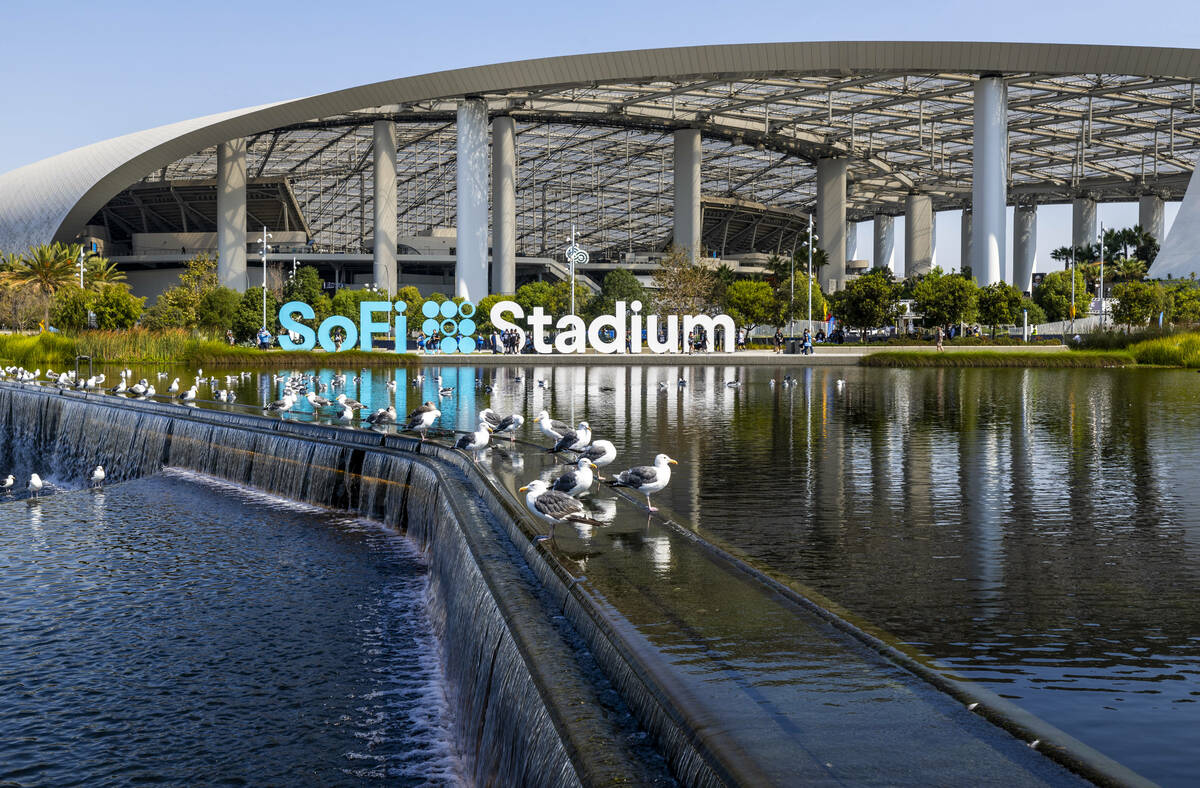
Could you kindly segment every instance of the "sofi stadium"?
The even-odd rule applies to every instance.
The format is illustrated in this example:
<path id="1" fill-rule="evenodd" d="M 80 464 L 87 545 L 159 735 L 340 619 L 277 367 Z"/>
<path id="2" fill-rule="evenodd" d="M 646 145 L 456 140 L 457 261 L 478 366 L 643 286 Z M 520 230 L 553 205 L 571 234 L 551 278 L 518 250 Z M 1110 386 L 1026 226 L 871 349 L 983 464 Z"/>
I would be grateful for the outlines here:
<path id="1" fill-rule="evenodd" d="M 759 272 L 770 254 L 790 254 L 805 241 L 811 215 L 827 260 L 820 283 L 832 291 L 871 266 L 894 267 L 898 243 L 903 245 L 906 276 L 927 271 L 934 260 L 934 220 L 940 211 L 961 212 L 964 259 L 982 284 L 1003 280 L 1029 290 L 1040 205 L 1070 203 L 1075 244 L 1095 239 L 1098 202 L 1138 201 L 1140 225 L 1163 243 L 1150 276 L 1185 276 L 1200 269 L 1200 195 L 1185 196 L 1200 146 L 1196 83 L 1200 78 L 1200 49 L 988 43 L 838 42 L 687 47 L 528 60 L 403 78 L 178 122 L 69 151 L 0 176 L 0 250 L 13 251 L 52 241 L 81 243 L 121 264 L 136 292 L 151 295 L 174 283 L 185 261 L 200 252 L 216 253 L 221 283 L 240 290 L 259 280 L 262 259 L 279 271 L 294 263 L 317 265 L 330 287 L 372 284 L 391 292 L 404 283 L 478 299 L 490 292 L 510 292 L 527 280 L 566 276 L 562 250 L 573 229 L 591 254 L 591 278 L 620 266 L 647 277 L 670 243 L 743 272 Z M 857 222 L 873 223 L 871 264 L 857 253 Z M 1171 232 L 1164 225 L 1164 201 L 1183 200 Z M 904 216 L 903 238 L 895 238 L 893 219 Z"/>

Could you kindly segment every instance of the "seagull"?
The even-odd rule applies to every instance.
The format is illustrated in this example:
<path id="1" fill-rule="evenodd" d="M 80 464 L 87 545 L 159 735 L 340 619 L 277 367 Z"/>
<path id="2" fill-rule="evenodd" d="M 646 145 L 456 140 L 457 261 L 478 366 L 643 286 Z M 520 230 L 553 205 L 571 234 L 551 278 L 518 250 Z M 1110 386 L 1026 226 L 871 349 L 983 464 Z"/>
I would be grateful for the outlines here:
<path id="1" fill-rule="evenodd" d="M 582 420 L 575 430 L 566 430 L 555 444 L 556 445 L 547 451 L 554 453 L 565 450 L 581 451 L 591 443 L 592 434 L 588 422 Z"/>
<path id="2" fill-rule="evenodd" d="M 510 435 L 510 443 L 515 441 L 515 432 L 523 427 L 524 421 L 523 415 L 514 414 L 501 418 L 493 428 L 493 432 L 498 434 L 507 433 Z"/>
<path id="3" fill-rule="evenodd" d="M 538 416 L 538 424 L 543 433 L 557 442 L 564 434 L 570 430 L 569 425 L 564 422 L 551 419 L 547 410 L 542 410 Z"/>
<path id="4" fill-rule="evenodd" d="M 593 470 L 596 465 L 586 458 L 581 457 L 577 461 L 574 469 L 566 472 L 559 476 L 554 482 L 550 489 L 576 497 L 590 489 L 594 480 Z"/>
<path id="5" fill-rule="evenodd" d="M 373 426 L 381 426 L 387 424 L 395 424 L 398 415 L 394 406 L 390 405 L 385 408 L 379 409 L 366 417 L 366 421 Z"/>
<path id="6" fill-rule="evenodd" d="M 441 416 L 441 412 L 437 408 L 432 401 L 426 401 L 409 415 L 405 430 L 416 431 L 420 434 L 421 441 L 425 440 L 427 431 L 436 419 Z"/>
<path id="7" fill-rule="evenodd" d="M 263 411 L 284 413 L 290 410 L 295 403 L 295 396 L 289 392 L 286 392 L 281 399 L 272 402 L 267 404 L 263 407 Z"/>
<path id="8" fill-rule="evenodd" d="M 355 416 L 354 409 L 348 405 L 343 405 L 343 408 L 338 416 L 338 420 L 344 422 L 350 422 L 354 420 Z"/>
<path id="9" fill-rule="evenodd" d="M 40 492 L 43 488 L 44 484 L 42 480 L 38 474 L 33 473 L 30 478 L 28 485 L 31 496 L 35 498 L 39 497 Z"/>
<path id="10" fill-rule="evenodd" d="M 104 467 L 98 464 L 92 473 L 91 478 L 91 485 L 97 487 L 102 487 L 104 481 L 106 477 Z"/>
<path id="11" fill-rule="evenodd" d="M 180 378 L 176 377 L 169 386 L 166 393 L 173 394 L 179 393 L 180 388 L 179 379 Z"/>
<path id="12" fill-rule="evenodd" d="M 126 380 L 123 376 L 115 387 L 109 389 L 110 393 L 117 395 L 125 393 L 127 389 Z"/>
<path id="13" fill-rule="evenodd" d="M 442 387 L 438 389 L 439 397 L 447 397 L 454 393 L 454 387 Z"/>
<path id="14" fill-rule="evenodd" d="M 329 400 L 319 396 L 311 392 L 305 395 L 308 402 L 313 407 L 314 411 L 329 407 L 333 403 Z"/>
<path id="15" fill-rule="evenodd" d="M 485 408 L 479 412 L 478 417 L 481 422 L 486 422 L 490 430 L 494 431 L 502 419 L 494 411 L 492 408 Z"/>
<path id="16" fill-rule="evenodd" d="M 617 475 L 615 479 L 609 482 L 613 487 L 626 487 L 638 491 L 646 496 L 648 511 L 653 512 L 658 511 L 650 502 L 650 495 L 660 491 L 666 487 L 670 480 L 671 474 L 670 465 L 679 463 L 675 460 L 661 453 L 656 456 L 653 466 L 637 466 L 626 470 Z"/>
<path id="17" fill-rule="evenodd" d="M 562 492 L 551 490 L 545 481 L 537 479 L 520 488 L 518 492 L 526 492 L 526 505 L 532 514 L 551 524 L 551 535 L 537 537 L 537 541 L 553 538 L 554 524 L 567 522 L 580 523 L 595 526 L 603 525 L 598 521 L 587 517 L 584 513 L 584 507 L 580 501 Z"/>
<path id="18" fill-rule="evenodd" d="M 343 393 L 337 395 L 334 401 L 340 405 L 354 409 L 360 409 L 364 407 L 361 403 L 353 399 L 349 398 Z"/>
<path id="19" fill-rule="evenodd" d="M 0 491 L 2 491 L 5 497 L 12 495 L 12 490 L 15 483 L 15 477 L 11 474 L 9 474 L 0 485 Z"/>
<path id="20" fill-rule="evenodd" d="M 133 385 L 128 388 L 129 392 L 137 396 L 143 396 L 146 392 L 148 384 L 147 379 L 143 378 L 139 380 L 139 382 Z"/>
<path id="21" fill-rule="evenodd" d="M 455 448 L 474 452 L 478 459 L 478 453 L 488 445 L 490 435 L 490 431 L 487 423 L 481 420 L 479 424 L 476 432 L 463 435 L 459 439 L 455 444 Z"/>
<path id="22" fill-rule="evenodd" d="M 177 395 L 178 399 L 185 402 L 194 402 L 197 394 L 197 388 L 194 384 L 186 391 L 182 392 Z"/>
<path id="23" fill-rule="evenodd" d="M 604 467 L 612 463 L 616 457 L 616 451 L 614 445 L 609 441 L 601 439 L 593 441 L 591 445 L 578 455 L 580 459 L 586 458 L 592 462 L 596 468 Z M 598 478 L 603 480 L 603 476 L 597 474 Z"/>

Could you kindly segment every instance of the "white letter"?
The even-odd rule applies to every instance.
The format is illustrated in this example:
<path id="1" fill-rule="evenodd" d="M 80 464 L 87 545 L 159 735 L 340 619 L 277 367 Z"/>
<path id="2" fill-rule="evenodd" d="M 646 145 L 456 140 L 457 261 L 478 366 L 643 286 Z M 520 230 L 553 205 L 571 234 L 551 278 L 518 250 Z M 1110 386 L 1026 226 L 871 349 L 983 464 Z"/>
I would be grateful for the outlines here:
<path id="1" fill-rule="evenodd" d="M 559 353 L 584 353 L 586 349 L 586 329 L 582 318 L 576 315 L 565 315 L 558 320 L 556 326 L 560 331 L 555 340 L 554 347 Z"/>
<path id="2" fill-rule="evenodd" d="M 624 352 L 626 324 L 626 307 L 624 301 L 616 301 L 615 306 L 616 316 L 602 315 L 594 319 L 587 328 L 587 338 L 593 349 L 601 353 L 611 354 Z M 614 337 L 611 341 L 601 339 L 600 332 L 604 327 L 611 327 L 614 331 Z"/>
<path id="3" fill-rule="evenodd" d="M 516 320 L 524 318 L 523 308 L 516 302 L 509 300 L 504 300 L 494 304 L 490 311 L 490 321 L 498 332 L 503 332 L 514 329 L 518 332 L 519 340 L 517 346 L 519 350 L 523 348 L 526 340 L 526 334 L 524 330 L 504 317 L 504 313 L 511 313 Z"/>
<path id="4" fill-rule="evenodd" d="M 704 330 L 705 344 L 705 352 L 713 352 L 715 331 L 718 324 L 724 329 L 726 352 L 733 352 L 734 348 L 731 339 L 734 328 L 732 318 L 726 315 L 719 315 L 714 318 L 706 315 L 686 315 L 683 319 L 683 332 L 685 336 L 689 336 L 693 328 L 698 327 Z"/>
<path id="5" fill-rule="evenodd" d="M 631 352 L 635 354 L 640 354 L 641 350 L 642 318 L 640 312 L 642 305 L 640 301 L 634 300 L 630 306 L 632 313 L 630 320 L 630 330 Z"/>
<path id="6" fill-rule="evenodd" d="M 669 353 L 677 352 L 679 348 L 678 315 L 672 314 L 667 316 L 667 336 L 665 344 L 658 341 L 658 315 L 650 315 L 646 316 L 647 328 L 647 347 L 654 353 Z"/>
<path id="7" fill-rule="evenodd" d="M 533 332 L 533 347 L 535 352 L 541 354 L 553 353 L 553 346 L 546 341 L 544 329 L 550 325 L 552 318 L 544 314 L 544 308 L 535 305 L 527 321 Z"/>

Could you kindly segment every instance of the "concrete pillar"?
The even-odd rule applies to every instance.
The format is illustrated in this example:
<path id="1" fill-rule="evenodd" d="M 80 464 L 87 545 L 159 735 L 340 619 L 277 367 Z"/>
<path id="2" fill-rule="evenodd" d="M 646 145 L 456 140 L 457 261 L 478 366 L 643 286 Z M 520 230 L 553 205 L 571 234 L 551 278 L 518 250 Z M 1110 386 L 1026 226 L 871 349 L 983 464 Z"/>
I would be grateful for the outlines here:
<path id="1" fill-rule="evenodd" d="M 1081 196 L 1073 199 L 1072 208 L 1072 244 L 1078 247 L 1097 243 L 1097 227 L 1096 204 L 1095 199 L 1089 196 Z"/>
<path id="2" fill-rule="evenodd" d="M 394 124 L 391 120 L 375 121 L 373 128 L 374 134 L 373 156 L 374 174 L 373 275 L 376 286 L 392 295 L 398 290 L 397 249 L 397 203 L 396 148 Z"/>
<path id="3" fill-rule="evenodd" d="M 694 261 L 701 253 L 701 231 L 702 227 L 701 204 L 701 134 L 699 129 L 678 129 L 674 133 L 674 243 L 686 251 Z"/>
<path id="4" fill-rule="evenodd" d="M 1014 224 L 1013 237 L 1014 241 L 1012 286 L 1023 292 L 1031 292 L 1031 278 L 1035 262 L 1037 225 L 1037 206 L 1033 204 L 1018 204 L 1014 211 Z"/>
<path id="5" fill-rule="evenodd" d="M 845 254 L 847 262 L 856 259 L 857 251 L 857 240 L 858 222 L 846 222 L 846 229 Z"/>
<path id="6" fill-rule="evenodd" d="M 971 208 L 966 208 L 962 210 L 961 219 L 961 234 L 960 271 L 971 266 L 971 251 L 973 224 L 973 212 Z"/>
<path id="7" fill-rule="evenodd" d="M 894 219 L 891 215 L 877 214 L 874 217 L 873 269 L 895 270 L 894 234 Z"/>
<path id="8" fill-rule="evenodd" d="M 500 116 L 492 120 L 492 260 L 491 293 L 513 294 L 516 290 L 516 175 L 515 121 L 512 117 Z"/>
<path id="9" fill-rule="evenodd" d="M 488 294 L 488 123 L 486 102 L 481 99 L 466 99 L 458 103 L 456 136 L 457 146 L 456 176 L 457 198 L 457 222 L 455 294 L 477 304 Z"/>
<path id="10" fill-rule="evenodd" d="M 1161 244 L 1164 239 L 1164 203 L 1162 197 L 1151 194 L 1140 196 L 1139 201 L 1139 224 L 1143 230 L 1151 235 Z"/>
<path id="11" fill-rule="evenodd" d="M 846 268 L 846 185 L 847 159 L 817 159 L 817 230 L 819 237 L 818 246 L 826 253 L 827 263 L 822 272 L 825 278 L 823 285 L 828 293 L 844 288 Z"/>
<path id="12" fill-rule="evenodd" d="M 1002 281 L 1006 256 L 1007 147 L 1007 90 L 1002 78 L 988 75 L 976 81 L 974 93 L 973 214 L 971 267 L 977 283 L 983 286 Z"/>
<path id="13" fill-rule="evenodd" d="M 929 195 L 909 194 L 906 201 L 905 246 L 906 264 L 904 273 L 906 278 L 929 273 L 932 267 L 934 242 L 932 201 Z"/>
<path id="14" fill-rule="evenodd" d="M 243 292 L 247 289 L 246 258 L 246 237 L 247 227 L 246 190 L 247 182 L 246 159 L 247 144 L 243 137 L 217 145 L 217 233 L 218 255 L 217 276 L 219 285 Z"/>

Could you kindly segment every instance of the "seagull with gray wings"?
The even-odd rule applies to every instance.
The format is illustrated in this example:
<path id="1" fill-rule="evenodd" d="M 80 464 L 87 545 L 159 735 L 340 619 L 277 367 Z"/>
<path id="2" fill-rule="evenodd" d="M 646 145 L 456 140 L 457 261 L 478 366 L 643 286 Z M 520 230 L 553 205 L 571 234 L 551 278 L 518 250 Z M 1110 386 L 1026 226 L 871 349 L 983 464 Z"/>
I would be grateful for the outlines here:
<path id="1" fill-rule="evenodd" d="M 650 495 L 664 489 L 669 483 L 671 476 L 670 466 L 678 462 L 665 454 L 660 453 L 656 457 L 652 466 L 637 466 L 621 472 L 608 483 L 614 487 L 626 487 L 641 493 L 646 496 L 648 511 L 653 512 L 658 510 L 650 503 Z"/>
<path id="2" fill-rule="evenodd" d="M 551 525 L 551 535 L 537 537 L 537 541 L 552 538 L 554 534 L 554 526 L 559 523 L 577 523 L 600 527 L 602 523 L 585 515 L 583 505 L 579 500 L 559 491 L 549 489 L 549 485 L 543 480 L 537 479 L 520 488 L 519 492 L 526 492 L 526 505 L 530 512 Z"/>

